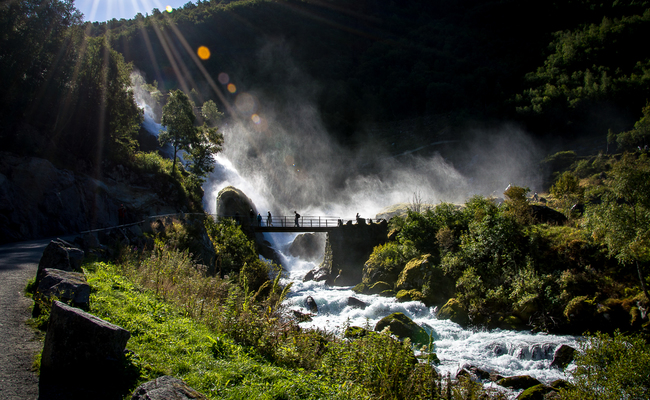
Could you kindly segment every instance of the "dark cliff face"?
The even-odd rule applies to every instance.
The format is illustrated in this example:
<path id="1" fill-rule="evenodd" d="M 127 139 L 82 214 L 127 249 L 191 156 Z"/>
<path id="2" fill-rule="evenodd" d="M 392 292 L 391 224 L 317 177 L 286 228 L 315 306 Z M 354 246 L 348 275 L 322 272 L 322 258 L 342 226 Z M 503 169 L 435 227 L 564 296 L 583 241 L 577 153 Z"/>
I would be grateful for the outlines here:
<path id="1" fill-rule="evenodd" d="M 114 171 L 111 177 L 106 177 L 101 180 L 67 170 L 55 167 L 49 160 L 33 157 L 21 157 L 11 153 L 0 152 L 0 243 L 77 233 L 87 230 L 118 225 L 119 221 L 118 209 L 122 203 L 126 209 L 124 222 L 134 222 L 144 216 L 179 212 L 181 208 L 156 193 L 167 191 L 164 187 L 158 191 L 143 186 L 147 179 L 137 179 L 143 183 L 137 186 L 122 176 L 131 174 L 124 168 Z"/>
<path id="2" fill-rule="evenodd" d="M 330 281 L 334 286 L 346 286 L 355 285 L 361 282 L 364 264 L 368 259 L 375 246 L 386 243 L 388 231 L 388 224 L 386 220 L 379 223 L 365 224 L 367 223 L 344 225 L 332 231 L 328 235 L 324 259 L 319 268 L 329 271 Z"/>

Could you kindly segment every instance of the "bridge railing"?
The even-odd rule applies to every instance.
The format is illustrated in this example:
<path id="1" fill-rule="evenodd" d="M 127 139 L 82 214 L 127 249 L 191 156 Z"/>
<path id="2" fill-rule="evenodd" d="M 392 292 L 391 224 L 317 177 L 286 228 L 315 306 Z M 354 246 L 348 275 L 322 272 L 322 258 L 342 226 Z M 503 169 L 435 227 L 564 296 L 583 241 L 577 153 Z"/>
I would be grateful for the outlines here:
<path id="1" fill-rule="evenodd" d="M 243 217 L 240 215 L 216 215 L 216 219 L 227 218 L 231 218 L 242 223 L 249 222 L 251 226 L 270 227 L 279 227 L 290 228 L 294 227 L 315 228 L 325 228 L 336 227 L 345 222 L 344 220 L 339 217 L 329 216 L 302 216 L 296 221 L 295 215 L 283 216 L 272 216 L 270 220 L 269 220 L 268 216 L 262 216 L 262 221 L 258 224 L 257 216 L 251 219 L 251 216 Z"/>

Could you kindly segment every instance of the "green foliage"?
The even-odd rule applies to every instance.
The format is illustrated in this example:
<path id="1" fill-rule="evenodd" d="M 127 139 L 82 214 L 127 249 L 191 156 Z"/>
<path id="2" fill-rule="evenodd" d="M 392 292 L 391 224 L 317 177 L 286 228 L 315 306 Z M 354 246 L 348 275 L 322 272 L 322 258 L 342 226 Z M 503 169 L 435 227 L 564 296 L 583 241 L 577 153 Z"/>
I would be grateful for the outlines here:
<path id="1" fill-rule="evenodd" d="M 423 370 L 413 369 L 417 362 L 410 347 L 410 341 L 399 342 L 386 334 L 372 332 L 352 341 L 344 341 L 331 343 L 323 360 L 321 372 L 325 375 L 341 382 L 358 382 L 368 389 L 372 393 L 374 398 L 385 399 L 427 398 L 427 391 L 435 391 L 437 384 L 437 374 L 432 366 L 422 366 Z M 424 381 L 426 385 L 416 385 L 425 393 L 409 392 L 405 390 L 415 379 Z"/>
<path id="2" fill-rule="evenodd" d="M 259 259 L 252 242 L 242 231 L 235 221 L 231 219 L 224 219 L 217 223 L 209 219 L 205 219 L 205 227 L 217 253 L 216 269 L 222 275 L 240 271 L 245 264 L 254 265 Z"/>
<path id="3" fill-rule="evenodd" d="M 589 337 L 581 346 L 580 352 L 575 356 L 576 369 L 571 372 L 574 385 L 561 391 L 561 397 L 568 400 L 581 399 L 641 399 L 650 397 L 650 376 L 646 373 L 650 367 L 650 353 L 646 342 L 642 337 L 635 335 L 627 336 L 617 331 L 611 336 L 599 333 Z"/>
<path id="4" fill-rule="evenodd" d="M 631 151 L 638 149 L 646 149 L 646 146 L 650 145 L 650 103 L 647 103 L 643 109 L 643 115 L 635 124 L 633 129 L 613 136 L 620 150 Z"/>
<path id="5" fill-rule="evenodd" d="M 511 185 L 504 193 L 506 197 L 505 204 L 505 214 L 515 219 L 518 223 L 523 225 L 532 223 L 533 219 L 531 209 L 528 203 L 527 195 L 530 191 L 530 188 Z"/>

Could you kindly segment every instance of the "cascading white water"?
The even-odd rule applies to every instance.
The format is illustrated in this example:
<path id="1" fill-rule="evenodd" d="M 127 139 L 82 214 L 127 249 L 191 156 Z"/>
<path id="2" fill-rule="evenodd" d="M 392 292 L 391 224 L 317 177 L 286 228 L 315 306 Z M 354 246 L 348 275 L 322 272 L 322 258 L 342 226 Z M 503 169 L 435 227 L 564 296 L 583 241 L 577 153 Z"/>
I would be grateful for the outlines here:
<path id="1" fill-rule="evenodd" d="M 450 374 L 453 378 L 463 366 L 473 366 L 505 376 L 530 375 L 546 383 L 567 377 L 564 372 L 549 367 L 556 349 L 563 343 L 576 348 L 579 339 L 574 337 L 499 330 L 490 331 L 465 329 L 450 321 L 437 319 L 434 310 L 417 301 L 398 303 L 395 298 L 388 298 L 375 295 L 362 295 L 354 293 L 350 287 L 329 287 L 322 282 L 302 281 L 303 276 L 317 265 L 283 254 L 283 250 L 292 242 L 296 235 L 283 233 L 268 234 L 264 237 L 272 244 L 283 259 L 283 266 L 288 270 L 284 283 L 293 282 L 292 291 L 286 301 L 287 308 L 308 313 L 304 303 L 309 295 L 316 301 L 319 311 L 312 321 L 301 323 L 304 328 L 317 328 L 340 334 L 347 325 L 352 325 L 373 328 L 381 318 L 394 312 L 402 312 L 427 330 L 435 339 L 435 351 L 442 364 L 436 367 L 442 375 Z M 258 210 L 272 209 L 279 199 L 269 199 L 269 189 L 260 185 L 260 175 L 266 171 L 255 171 L 255 180 L 241 175 L 224 153 L 215 156 L 215 169 L 204 185 L 204 209 L 209 213 L 216 213 L 216 194 L 223 188 L 230 185 L 237 187 L 253 200 Z M 145 128 L 156 136 L 161 125 L 155 123 L 150 112 L 145 114 Z M 350 296 L 362 301 L 368 305 L 363 309 L 347 306 Z M 344 206 L 330 204 L 319 209 L 336 210 L 350 210 Z M 241 157 L 242 152 L 234 153 Z"/>

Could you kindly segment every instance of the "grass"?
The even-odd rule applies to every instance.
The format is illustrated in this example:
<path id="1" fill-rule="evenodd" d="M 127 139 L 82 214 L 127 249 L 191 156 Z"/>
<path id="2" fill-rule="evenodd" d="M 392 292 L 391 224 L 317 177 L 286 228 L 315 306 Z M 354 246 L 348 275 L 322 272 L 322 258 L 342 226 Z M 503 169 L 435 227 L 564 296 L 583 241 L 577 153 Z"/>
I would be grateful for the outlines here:
<path id="1" fill-rule="evenodd" d="M 94 289 L 91 298 L 91 312 L 101 318 L 129 330 L 131 334 L 127 349 L 131 351 L 130 361 L 138 374 L 137 383 L 141 383 L 163 375 L 173 375 L 210 398 L 218 399 L 338 399 L 369 398 L 363 388 L 354 384 L 338 384 L 315 373 L 302 370 L 293 370 L 274 365 L 263 358 L 253 349 L 242 346 L 207 325 L 189 317 L 185 309 L 171 305 L 164 301 L 151 290 L 147 290 L 122 275 L 120 267 L 106 263 L 94 263 L 87 266 L 88 281 Z"/>

